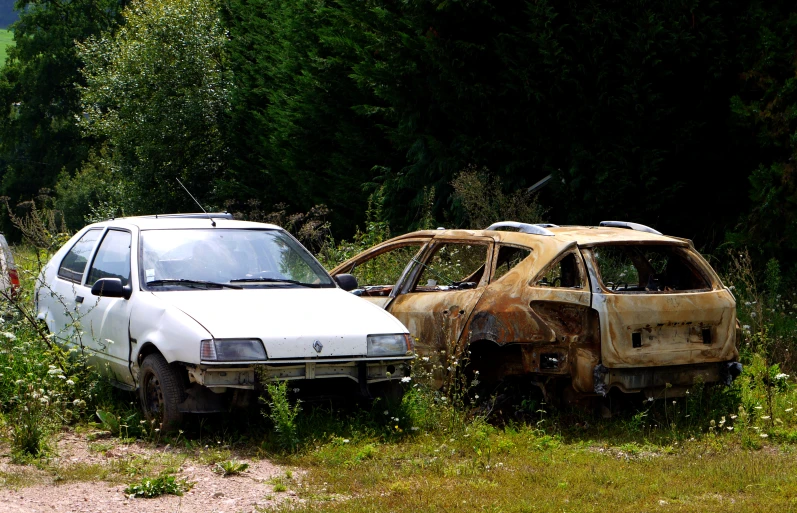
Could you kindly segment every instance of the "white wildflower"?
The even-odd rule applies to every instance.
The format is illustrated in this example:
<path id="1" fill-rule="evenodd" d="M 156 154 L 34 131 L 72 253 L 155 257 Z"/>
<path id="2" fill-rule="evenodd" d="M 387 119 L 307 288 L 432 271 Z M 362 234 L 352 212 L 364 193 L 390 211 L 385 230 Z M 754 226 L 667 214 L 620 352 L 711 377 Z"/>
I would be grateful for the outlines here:
<path id="1" fill-rule="evenodd" d="M 785 412 L 789 412 L 793 411 L 793 408 L 789 408 L 785 410 Z"/>
<path id="2" fill-rule="evenodd" d="M 68 386 L 72 386 L 76 383 L 73 380 L 69 379 L 66 382 L 66 383 Z"/>
<path id="3" fill-rule="evenodd" d="M 768 434 L 764 433 L 761 433 L 759 436 L 762 438 L 768 438 Z"/>
<path id="4" fill-rule="evenodd" d="M 348 439 L 343 439 L 342 442 L 344 443 L 348 443 L 351 441 Z"/>
<path id="5" fill-rule="evenodd" d="M 401 380 L 402 383 L 409 383 L 411 381 L 411 377 L 407 376 L 408 377 L 403 377 Z"/>
<path id="6" fill-rule="evenodd" d="M 774 379 L 779 380 L 784 380 L 789 378 L 789 375 L 784 373 L 778 373 L 774 378 Z"/>

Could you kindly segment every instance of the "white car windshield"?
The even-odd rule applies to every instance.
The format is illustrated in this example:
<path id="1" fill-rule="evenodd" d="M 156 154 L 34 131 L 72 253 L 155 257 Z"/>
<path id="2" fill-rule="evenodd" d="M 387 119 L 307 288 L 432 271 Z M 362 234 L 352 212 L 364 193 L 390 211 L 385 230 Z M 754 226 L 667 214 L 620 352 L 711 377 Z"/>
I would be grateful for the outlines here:
<path id="1" fill-rule="evenodd" d="M 334 283 L 326 272 L 305 249 L 287 234 L 278 230 L 224 229 L 197 229 L 143 230 L 140 237 L 141 257 L 140 281 L 148 288 L 190 288 L 221 286 L 232 288 L 267 286 L 292 286 L 335 287 Z"/>

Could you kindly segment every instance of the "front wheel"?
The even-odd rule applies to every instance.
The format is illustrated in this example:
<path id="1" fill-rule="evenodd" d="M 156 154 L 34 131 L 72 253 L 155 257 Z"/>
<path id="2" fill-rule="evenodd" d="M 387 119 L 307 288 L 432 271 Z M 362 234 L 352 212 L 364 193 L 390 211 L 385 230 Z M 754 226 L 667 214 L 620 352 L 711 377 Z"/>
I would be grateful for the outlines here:
<path id="1" fill-rule="evenodd" d="M 184 381 L 181 377 L 166 361 L 162 355 L 156 353 L 148 356 L 144 359 L 140 369 L 140 379 L 139 394 L 145 418 L 165 432 L 173 431 L 179 428 L 184 415 L 178 410 L 178 405 L 185 399 L 185 390 Z"/>

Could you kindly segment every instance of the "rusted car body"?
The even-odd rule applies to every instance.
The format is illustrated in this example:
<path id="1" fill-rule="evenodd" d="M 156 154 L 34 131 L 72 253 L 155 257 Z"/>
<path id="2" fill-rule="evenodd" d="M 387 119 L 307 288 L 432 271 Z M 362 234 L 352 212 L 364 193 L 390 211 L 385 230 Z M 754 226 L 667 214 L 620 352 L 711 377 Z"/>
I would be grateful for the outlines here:
<path id="1" fill-rule="evenodd" d="M 643 393 L 645 397 L 677 397 L 697 383 L 729 382 L 739 373 L 735 298 L 689 240 L 664 236 L 652 229 L 632 223 L 606 222 L 609 226 L 587 227 L 559 227 L 552 225 L 529 225 L 508 222 L 483 230 L 431 230 L 414 232 L 386 241 L 335 267 L 331 275 L 352 274 L 359 280 L 355 294 L 395 315 L 416 339 L 416 352 L 441 372 L 446 359 L 457 358 L 467 349 L 469 371 L 479 370 L 480 382 L 495 383 L 510 377 L 528 377 L 548 395 L 567 401 L 604 396 L 613 389 L 625 393 Z M 503 231 L 496 228 L 508 226 L 521 231 Z M 442 374 L 437 373 L 438 384 L 442 384 Z"/>

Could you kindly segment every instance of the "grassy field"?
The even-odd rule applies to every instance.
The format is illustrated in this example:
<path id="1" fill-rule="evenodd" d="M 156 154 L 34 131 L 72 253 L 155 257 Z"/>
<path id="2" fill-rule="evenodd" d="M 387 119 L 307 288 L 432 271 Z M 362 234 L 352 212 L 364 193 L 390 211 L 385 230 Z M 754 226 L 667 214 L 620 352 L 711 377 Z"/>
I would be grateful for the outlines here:
<path id="1" fill-rule="evenodd" d="M 792 372 L 765 358 L 779 347 L 794 348 L 797 296 L 751 295 L 734 280 L 745 337 L 741 344 L 744 372 L 731 387 L 693 388 L 685 398 L 631 404 L 608 420 L 580 410 L 555 410 L 527 389 L 475 390 L 453 382 L 445 393 L 428 387 L 428 378 L 417 368 L 401 404 L 298 404 L 292 388 L 269 387 L 262 404 L 246 412 L 189 418 L 183 433 L 164 435 L 142 421 L 134 395 L 113 390 L 74 356 L 65 355 L 30 322 L 31 284 L 46 256 L 27 248 L 16 253 L 24 286 L 16 308 L 4 311 L 0 339 L 0 501 L 36 493 L 69 496 L 57 489 L 65 483 L 93 483 L 107 501 L 109 484 L 117 486 L 117 498 L 125 487 L 170 476 L 195 482 L 195 495 L 213 497 L 215 486 L 223 488 L 210 467 L 240 459 L 253 467 L 273 464 L 276 473 L 256 482 L 268 507 L 253 506 L 239 511 L 440 512 L 557 512 L 722 511 L 779 512 L 797 511 L 797 383 Z M 130 511 L 155 510 L 148 499 L 130 499 Z M 65 448 L 64 437 L 81 447 L 76 461 Z"/>
<path id="2" fill-rule="evenodd" d="M 10 30 L 0 29 L 0 66 L 4 65 L 6 58 L 7 54 L 6 49 L 9 45 L 13 44 L 13 34 Z"/>

